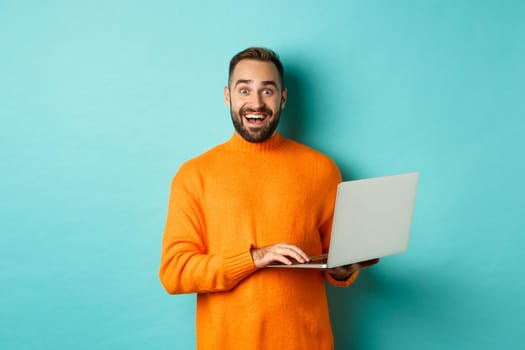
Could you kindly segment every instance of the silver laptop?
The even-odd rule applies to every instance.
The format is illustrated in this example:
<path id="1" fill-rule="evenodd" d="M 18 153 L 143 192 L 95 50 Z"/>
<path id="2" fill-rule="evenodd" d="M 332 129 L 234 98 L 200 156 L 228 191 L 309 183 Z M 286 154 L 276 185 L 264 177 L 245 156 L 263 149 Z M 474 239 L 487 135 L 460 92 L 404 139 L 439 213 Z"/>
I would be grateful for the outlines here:
<path id="1" fill-rule="evenodd" d="M 279 263 L 269 265 L 269 267 L 326 269 L 382 257 L 404 252 L 408 249 L 409 240 L 418 183 L 419 173 L 415 172 L 404 174 L 343 182 L 338 185 L 329 250 L 328 254 L 312 257 L 308 263 L 295 263 L 291 265 L 286 265 Z"/>

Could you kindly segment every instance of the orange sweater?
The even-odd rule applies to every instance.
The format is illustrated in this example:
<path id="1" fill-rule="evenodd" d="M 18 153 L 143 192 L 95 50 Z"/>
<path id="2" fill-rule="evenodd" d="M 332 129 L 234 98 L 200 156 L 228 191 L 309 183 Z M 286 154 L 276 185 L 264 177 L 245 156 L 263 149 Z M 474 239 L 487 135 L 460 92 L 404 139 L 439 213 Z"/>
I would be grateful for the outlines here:
<path id="1" fill-rule="evenodd" d="M 333 349 L 333 342 L 323 272 L 314 270 L 256 269 L 249 249 L 285 242 L 299 246 L 308 254 L 314 255 L 327 252 L 336 188 L 341 179 L 338 168 L 329 158 L 308 147 L 284 138 L 278 134 L 263 143 L 249 143 L 236 134 L 229 141 L 184 164 L 173 179 L 162 249 L 160 278 L 168 293 L 197 293 L 197 349 L 219 349 Z M 326 275 L 329 281 L 336 285 L 347 286 L 358 276 L 356 272 L 348 281 L 339 282 Z"/>

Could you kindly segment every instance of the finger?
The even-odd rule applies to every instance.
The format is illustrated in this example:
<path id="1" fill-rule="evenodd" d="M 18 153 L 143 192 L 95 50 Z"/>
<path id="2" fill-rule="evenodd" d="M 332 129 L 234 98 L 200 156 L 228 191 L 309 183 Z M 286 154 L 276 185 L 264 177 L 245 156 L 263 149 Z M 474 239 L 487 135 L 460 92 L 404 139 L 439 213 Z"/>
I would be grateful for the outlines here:
<path id="1" fill-rule="evenodd" d="M 292 249 L 294 253 L 300 256 L 304 261 L 308 261 L 310 260 L 310 256 L 297 246 L 293 245 L 290 245 L 290 249 Z"/>
<path id="2" fill-rule="evenodd" d="M 268 263 L 272 263 L 277 262 L 287 265 L 291 265 L 293 263 L 287 256 L 273 252 L 268 257 L 269 259 Z"/>
<path id="3" fill-rule="evenodd" d="M 299 262 L 303 263 L 309 261 L 309 256 L 303 251 L 298 247 L 293 245 L 287 244 L 281 244 L 277 246 L 276 247 L 275 253 L 276 252 L 280 254 L 291 258 L 294 259 Z"/>
<path id="4" fill-rule="evenodd" d="M 356 263 L 352 264 L 346 266 L 348 270 L 356 271 L 367 268 L 376 264 L 380 261 L 379 260 L 377 257 L 376 259 L 372 259 Z"/>
<path id="5" fill-rule="evenodd" d="M 373 259 L 357 263 L 359 264 L 361 268 L 364 268 L 372 266 L 378 263 L 379 262 L 379 258 L 375 258 L 377 259 Z"/>
<path id="6" fill-rule="evenodd" d="M 350 266 L 352 265 L 347 265 L 349 266 L 341 266 L 328 269 L 328 272 L 331 274 L 340 274 L 345 273 L 351 271 Z"/>

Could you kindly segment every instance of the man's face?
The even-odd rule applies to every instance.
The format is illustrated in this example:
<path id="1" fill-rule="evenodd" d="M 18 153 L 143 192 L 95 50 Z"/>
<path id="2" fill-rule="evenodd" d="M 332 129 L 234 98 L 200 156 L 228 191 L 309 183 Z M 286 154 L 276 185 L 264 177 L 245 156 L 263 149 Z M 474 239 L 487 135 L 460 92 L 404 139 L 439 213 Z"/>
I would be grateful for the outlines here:
<path id="1" fill-rule="evenodd" d="M 231 116 L 235 128 L 238 134 L 246 140 L 250 142 L 261 142 L 266 140 L 273 135 L 277 127 L 279 121 L 281 109 L 285 106 L 287 90 L 283 88 L 277 69 L 272 62 L 265 62 L 249 59 L 245 59 L 240 61 L 236 66 L 230 78 L 229 87 L 224 87 L 224 96 L 226 104 L 230 107 Z"/>

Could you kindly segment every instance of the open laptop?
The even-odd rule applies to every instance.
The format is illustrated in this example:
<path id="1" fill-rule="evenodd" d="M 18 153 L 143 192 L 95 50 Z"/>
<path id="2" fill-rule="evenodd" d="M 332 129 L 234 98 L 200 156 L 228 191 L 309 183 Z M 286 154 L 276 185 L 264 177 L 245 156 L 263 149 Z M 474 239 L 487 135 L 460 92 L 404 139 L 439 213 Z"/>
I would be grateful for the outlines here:
<path id="1" fill-rule="evenodd" d="M 336 197 L 329 252 L 321 256 L 311 257 L 311 261 L 304 263 L 295 263 L 291 265 L 286 265 L 279 263 L 272 264 L 267 267 L 326 269 L 373 259 L 404 252 L 408 249 L 409 240 L 419 177 L 418 172 L 404 174 L 343 182 L 338 185 Z"/>

